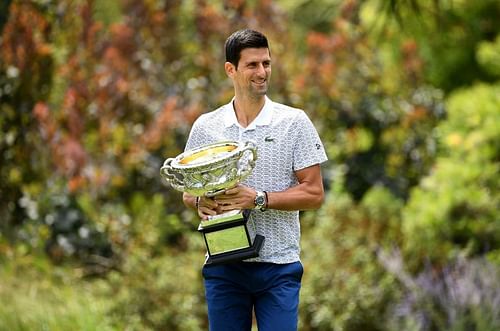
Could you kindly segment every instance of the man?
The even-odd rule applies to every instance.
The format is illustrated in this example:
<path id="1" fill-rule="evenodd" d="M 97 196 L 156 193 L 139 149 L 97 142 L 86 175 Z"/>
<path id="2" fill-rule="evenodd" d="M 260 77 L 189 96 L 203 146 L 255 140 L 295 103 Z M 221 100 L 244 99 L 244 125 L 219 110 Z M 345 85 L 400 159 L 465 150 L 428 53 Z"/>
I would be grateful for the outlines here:
<path id="1" fill-rule="evenodd" d="M 227 140 L 246 141 L 251 140 L 257 144 L 258 159 L 251 175 L 242 183 L 213 198 L 196 198 L 186 193 L 183 197 L 186 206 L 197 209 L 199 216 L 203 218 L 236 209 L 251 209 L 248 226 L 252 238 L 259 233 L 266 238 L 259 257 L 226 265 L 203 266 L 203 274 L 207 301 L 210 330 L 216 331 L 235 330 L 240 331 L 251 330 L 252 314 L 254 309 L 259 331 L 286 331 L 297 330 L 299 293 L 303 271 L 299 256 L 300 250 L 299 242 L 300 238 L 299 210 L 318 209 L 323 201 L 324 193 L 319 165 L 327 159 L 322 143 L 312 123 L 303 111 L 273 102 L 266 95 L 271 74 L 271 56 L 266 36 L 256 31 L 247 29 L 235 32 L 226 40 L 225 47 L 226 54 L 225 71 L 234 84 L 235 96 L 231 102 L 214 111 L 204 114 L 194 123 L 186 146 L 186 151 L 205 144 Z"/>

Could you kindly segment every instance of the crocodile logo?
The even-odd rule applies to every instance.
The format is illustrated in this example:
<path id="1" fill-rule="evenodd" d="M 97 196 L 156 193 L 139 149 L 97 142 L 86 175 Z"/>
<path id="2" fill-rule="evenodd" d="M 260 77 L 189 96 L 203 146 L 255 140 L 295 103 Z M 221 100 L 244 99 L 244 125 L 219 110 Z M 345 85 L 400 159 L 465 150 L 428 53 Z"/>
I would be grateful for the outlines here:
<path id="1" fill-rule="evenodd" d="M 273 142 L 274 140 L 275 139 L 269 136 L 268 136 L 266 137 L 265 137 L 264 141 L 267 142 Z"/>

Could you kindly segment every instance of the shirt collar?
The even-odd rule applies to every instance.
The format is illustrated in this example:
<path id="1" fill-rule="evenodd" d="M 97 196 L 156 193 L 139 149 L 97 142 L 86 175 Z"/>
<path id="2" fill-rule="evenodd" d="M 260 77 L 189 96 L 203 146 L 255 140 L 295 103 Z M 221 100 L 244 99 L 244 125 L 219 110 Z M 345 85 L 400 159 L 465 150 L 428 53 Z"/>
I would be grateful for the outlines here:
<path id="1" fill-rule="evenodd" d="M 273 102 L 265 95 L 265 102 L 263 107 L 257 116 L 244 130 L 248 130 L 255 129 L 256 125 L 263 126 L 271 124 L 272 114 Z M 224 123 L 225 127 L 227 128 L 234 125 L 241 127 L 237 120 L 236 113 L 234 107 L 234 96 L 230 103 L 225 106 Z"/>

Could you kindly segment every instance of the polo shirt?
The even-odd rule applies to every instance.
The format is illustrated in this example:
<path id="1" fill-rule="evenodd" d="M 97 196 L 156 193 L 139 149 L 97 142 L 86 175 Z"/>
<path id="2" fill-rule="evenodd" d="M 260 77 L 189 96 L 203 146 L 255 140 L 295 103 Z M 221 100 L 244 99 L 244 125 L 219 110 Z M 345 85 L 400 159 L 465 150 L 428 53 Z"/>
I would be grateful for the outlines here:
<path id="1" fill-rule="evenodd" d="M 294 171 L 325 162 L 327 158 L 324 148 L 316 129 L 304 111 L 271 101 L 267 96 L 264 105 L 256 118 L 244 129 L 238 122 L 232 101 L 211 112 L 203 114 L 194 122 L 185 149 L 186 151 L 207 144 L 230 140 L 242 142 L 253 141 L 257 147 L 257 159 L 252 173 L 241 183 L 257 190 L 271 192 L 283 191 L 298 184 Z M 300 260 L 300 234 L 299 211 L 285 211 L 268 209 L 264 211 L 252 210 L 247 225 L 252 239 L 257 234 L 265 236 L 265 241 L 261 251 L 259 257 L 245 261 L 268 262 L 281 264 L 295 262 Z"/>

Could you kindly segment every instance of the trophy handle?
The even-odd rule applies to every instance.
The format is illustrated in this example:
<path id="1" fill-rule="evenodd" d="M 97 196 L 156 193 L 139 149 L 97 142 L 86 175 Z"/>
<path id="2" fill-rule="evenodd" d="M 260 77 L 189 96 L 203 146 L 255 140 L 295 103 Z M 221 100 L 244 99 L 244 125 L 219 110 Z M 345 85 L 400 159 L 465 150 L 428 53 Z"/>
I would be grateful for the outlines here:
<path id="1" fill-rule="evenodd" d="M 255 144 L 249 141 L 247 141 L 244 147 L 241 152 L 240 152 L 242 156 L 247 151 L 251 151 L 252 153 L 252 158 L 248 160 L 248 164 L 249 166 L 245 169 L 238 169 L 238 173 L 241 179 L 249 175 L 253 169 L 255 165 L 255 162 L 257 158 L 257 150 Z"/>
<path id="2" fill-rule="evenodd" d="M 166 181 L 176 189 L 182 191 L 184 191 L 185 186 L 184 184 L 179 178 L 176 174 L 175 170 L 171 167 L 171 162 L 175 160 L 174 158 L 169 158 L 167 159 L 166 159 L 163 165 L 160 170 L 160 174 L 163 176 Z"/>

